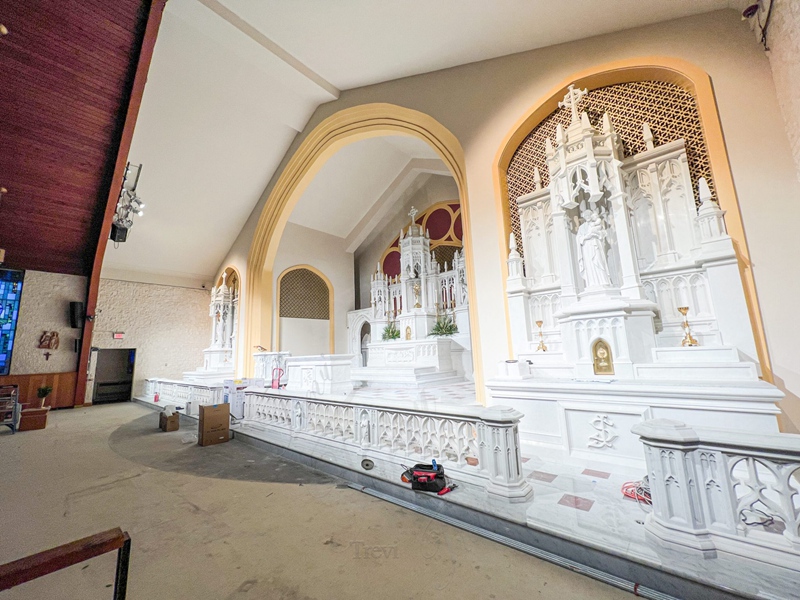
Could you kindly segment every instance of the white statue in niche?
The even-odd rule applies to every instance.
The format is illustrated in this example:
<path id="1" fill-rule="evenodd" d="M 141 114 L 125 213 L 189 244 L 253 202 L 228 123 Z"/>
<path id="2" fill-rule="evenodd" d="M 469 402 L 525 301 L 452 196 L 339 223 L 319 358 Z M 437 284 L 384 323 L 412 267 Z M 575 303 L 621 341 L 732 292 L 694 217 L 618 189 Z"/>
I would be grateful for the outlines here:
<path id="1" fill-rule="evenodd" d="M 586 284 L 587 288 L 607 286 L 611 284 L 605 250 L 605 241 L 607 233 L 597 213 L 586 209 L 582 214 L 584 221 L 578 228 L 576 239 L 580 247 L 579 270 Z"/>
<path id="2" fill-rule="evenodd" d="M 367 413 L 362 413 L 360 423 L 360 433 L 361 443 L 364 445 L 368 445 L 370 442 L 370 428 L 369 419 Z"/>

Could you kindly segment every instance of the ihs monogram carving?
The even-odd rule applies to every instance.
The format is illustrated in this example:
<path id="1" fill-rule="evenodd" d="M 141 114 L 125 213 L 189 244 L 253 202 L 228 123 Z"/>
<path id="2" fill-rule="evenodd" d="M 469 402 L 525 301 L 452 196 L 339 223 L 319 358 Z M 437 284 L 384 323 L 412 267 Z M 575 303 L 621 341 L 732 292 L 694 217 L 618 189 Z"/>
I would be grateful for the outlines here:
<path id="1" fill-rule="evenodd" d="M 619 436 L 610 429 L 615 427 L 613 423 L 607 415 L 602 415 L 598 414 L 595 418 L 590 421 L 591 426 L 598 431 L 594 434 L 589 436 L 588 446 L 592 448 L 613 448 L 614 442 Z"/>

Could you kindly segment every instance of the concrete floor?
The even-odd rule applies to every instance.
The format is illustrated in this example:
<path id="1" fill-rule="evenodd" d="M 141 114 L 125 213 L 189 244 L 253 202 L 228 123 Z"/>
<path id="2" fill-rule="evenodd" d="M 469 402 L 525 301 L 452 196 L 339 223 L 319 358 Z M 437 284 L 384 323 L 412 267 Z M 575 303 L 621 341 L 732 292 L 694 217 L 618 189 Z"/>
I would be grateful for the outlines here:
<path id="1" fill-rule="evenodd" d="M 15 434 L 0 432 L 0 564 L 118 525 L 130 533 L 133 544 L 128 596 L 131 600 L 182 599 L 277 600 L 419 598 L 604 600 L 632 596 L 622 591 L 350 489 L 339 480 L 237 442 L 203 448 L 181 442 L 186 430 L 164 434 L 157 429 L 158 414 L 141 406 L 128 403 L 51 412 L 47 430 Z M 109 554 L 0 594 L 0 599 L 110 599 L 116 554 Z"/>

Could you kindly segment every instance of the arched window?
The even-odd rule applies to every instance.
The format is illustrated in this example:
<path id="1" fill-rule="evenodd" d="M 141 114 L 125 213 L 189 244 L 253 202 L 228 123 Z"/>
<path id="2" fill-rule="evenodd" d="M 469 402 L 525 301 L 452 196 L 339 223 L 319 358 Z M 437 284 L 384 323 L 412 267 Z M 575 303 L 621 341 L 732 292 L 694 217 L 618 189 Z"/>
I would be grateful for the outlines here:
<path id="1" fill-rule="evenodd" d="M 290 351 L 294 356 L 333 353 L 332 308 L 332 289 L 330 284 L 321 273 L 307 266 L 298 266 L 289 269 L 280 275 L 278 282 L 278 300 L 279 308 L 277 334 L 277 343 L 280 350 Z"/>

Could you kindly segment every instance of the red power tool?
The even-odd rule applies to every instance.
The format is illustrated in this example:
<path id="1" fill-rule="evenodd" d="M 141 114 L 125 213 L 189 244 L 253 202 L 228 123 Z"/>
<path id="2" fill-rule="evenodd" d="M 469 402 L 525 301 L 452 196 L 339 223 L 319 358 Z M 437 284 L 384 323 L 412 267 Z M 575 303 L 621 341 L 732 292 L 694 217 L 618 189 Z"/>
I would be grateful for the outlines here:
<path id="1" fill-rule="evenodd" d="M 451 483 L 446 487 L 438 492 L 437 495 L 442 496 L 450 492 L 458 487 L 457 484 Z"/>

